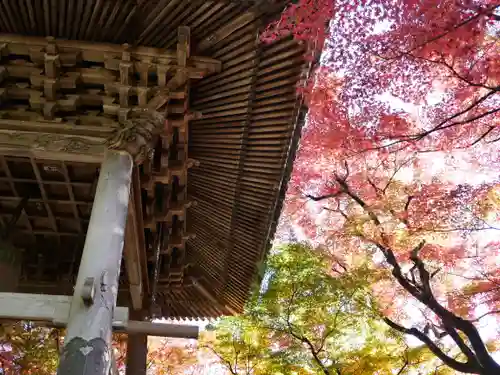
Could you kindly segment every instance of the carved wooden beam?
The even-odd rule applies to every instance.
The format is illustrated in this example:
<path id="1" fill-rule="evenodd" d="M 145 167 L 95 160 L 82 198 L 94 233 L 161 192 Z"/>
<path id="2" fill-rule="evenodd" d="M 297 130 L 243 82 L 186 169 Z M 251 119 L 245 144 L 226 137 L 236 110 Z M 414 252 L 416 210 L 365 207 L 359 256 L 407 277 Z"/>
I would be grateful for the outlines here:
<path id="1" fill-rule="evenodd" d="M 121 127 L 96 127 L 71 124 L 62 124 L 51 121 L 23 121 L 0 118 L 0 153 L 7 155 L 16 155 L 53 160 L 63 160 L 85 162 L 101 162 L 106 148 L 128 151 L 133 157 L 136 163 L 140 163 L 147 159 L 152 157 L 153 148 L 165 126 L 165 117 L 156 112 L 143 110 L 130 110 L 129 119 L 124 121 Z"/>
<path id="2" fill-rule="evenodd" d="M 42 159 L 84 162 L 89 162 L 93 163 L 102 161 L 107 145 L 107 139 L 99 137 L 85 136 L 51 132 L 11 130 L 0 129 L 0 154 L 7 155 L 25 156 Z"/>

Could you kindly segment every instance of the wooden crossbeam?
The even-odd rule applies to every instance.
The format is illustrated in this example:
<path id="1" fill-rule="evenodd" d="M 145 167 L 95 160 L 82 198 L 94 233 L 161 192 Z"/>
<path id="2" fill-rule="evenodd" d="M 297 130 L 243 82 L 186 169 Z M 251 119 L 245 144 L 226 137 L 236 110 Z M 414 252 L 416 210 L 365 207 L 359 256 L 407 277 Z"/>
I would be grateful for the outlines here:
<path id="1" fill-rule="evenodd" d="M 72 296 L 31 294 L 25 293 L 0 293 L 0 319 L 11 320 L 27 320 L 46 324 L 50 326 L 63 327 L 67 326 Z M 114 311 L 112 324 L 114 332 L 123 332 L 131 334 L 136 333 L 141 333 L 154 336 L 159 336 L 179 338 L 187 338 L 198 339 L 199 327 L 195 326 L 171 324 L 155 323 L 144 321 L 129 320 L 129 316 L 128 308 L 122 307 L 116 307 Z"/>
<path id="2" fill-rule="evenodd" d="M 3 58 L 0 67 L 0 81 L 4 82 L 6 77 L 10 78 L 5 86 L 0 89 L 0 101 L 4 102 L 13 99 L 28 103 L 18 110 L 28 112 L 17 116 L 32 116 L 30 120 L 39 119 L 63 122 L 63 117 L 87 116 L 89 111 L 101 107 L 104 114 L 118 117 L 119 122 L 127 121 L 131 110 L 148 108 L 162 112 L 169 100 L 177 100 L 182 102 L 173 104 L 168 112 L 182 116 L 187 110 L 188 80 L 199 79 L 221 70 L 221 61 L 190 55 L 190 32 L 188 27 L 181 26 L 178 30 L 178 43 L 176 52 L 152 48 L 137 47 L 128 45 L 92 44 L 83 42 L 58 40 L 51 37 L 43 38 L 24 37 L 0 34 L 0 45 Z M 17 107 L 11 104 L 9 111 Z"/>

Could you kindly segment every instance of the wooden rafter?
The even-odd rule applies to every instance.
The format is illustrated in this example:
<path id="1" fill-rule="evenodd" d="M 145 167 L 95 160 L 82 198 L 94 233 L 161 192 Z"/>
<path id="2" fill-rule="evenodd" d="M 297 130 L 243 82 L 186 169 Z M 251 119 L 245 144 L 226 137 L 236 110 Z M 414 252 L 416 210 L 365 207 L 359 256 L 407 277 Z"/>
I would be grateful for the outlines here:
<path id="1" fill-rule="evenodd" d="M 81 5 L 83 0 L 22 3 L 14 0 L 7 0 L 0 8 L 11 10 L 0 18 L 0 32 L 46 36 L 53 35 L 56 40 L 0 34 L 0 129 L 7 133 L 40 131 L 59 136 L 94 137 L 106 142 L 123 126 L 123 119 L 135 108 L 151 107 L 167 114 L 166 130 L 154 146 L 154 159 L 141 165 L 139 187 L 144 213 L 144 252 L 140 253 L 144 292 L 148 293 L 145 282 L 151 269 L 151 247 L 160 225 L 166 228 L 168 241 L 163 242 L 158 290 L 165 314 L 178 318 L 200 316 L 215 317 L 229 312 L 223 305 L 228 305 L 236 312 L 241 311 L 255 267 L 260 260 L 272 226 L 271 217 L 279 208 L 280 184 L 287 172 L 283 172 L 297 126 L 295 88 L 302 65 L 302 48 L 292 40 L 279 41 L 265 46 L 255 44 L 261 16 L 239 2 L 182 2 L 171 0 L 147 2 L 138 7 L 136 0 L 126 0 L 119 6 L 112 1 L 104 0 L 93 9 Z M 39 195 L 31 200 L 16 229 L 16 239 L 26 245 L 22 289 L 70 293 L 77 266 L 67 267 L 68 262 L 78 262 L 83 238 L 92 204 L 92 177 L 75 173 L 80 162 L 101 162 L 101 151 L 67 152 L 64 158 L 70 180 L 69 187 L 63 174 L 57 179 L 43 172 L 45 167 L 63 169 L 62 163 L 54 162 L 62 152 L 49 153 L 38 147 L 35 154 L 29 149 L 0 144 L 0 150 L 17 157 L 5 156 L 10 177 L 4 172 L 0 177 L 0 218 L 5 221 L 12 207 L 20 201 L 25 186 L 38 184 L 35 177 L 24 175 L 18 171 L 32 158 L 44 158 L 40 165 L 48 200 Z M 187 68 L 178 57 L 179 25 L 190 27 Z M 119 293 L 122 303 L 131 303 L 128 273 L 123 271 Z M 38 209 L 48 203 L 58 224 L 57 232 Z M 177 69 L 188 76 L 185 84 L 174 88 Z M 194 287 L 193 279 L 198 280 L 218 304 Z M 218 67 L 206 78 L 211 58 L 217 59 Z M 187 159 L 195 160 L 201 164 L 182 171 Z M 197 234 L 184 244 L 177 239 L 190 233 Z M 44 268 L 40 280 L 36 278 L 36 268 L 39 263 Z M 160 48 L 142 48 L 139 43 Z M 55 274 L 58 268 L 62 270 L 63 278 Z M 96 44 L 90 40 L 116 44 Z M 75 42 L 70 39 L 83 39 L 87 42 Z M 209 57 L 196 58 L 198 53 Z"/>

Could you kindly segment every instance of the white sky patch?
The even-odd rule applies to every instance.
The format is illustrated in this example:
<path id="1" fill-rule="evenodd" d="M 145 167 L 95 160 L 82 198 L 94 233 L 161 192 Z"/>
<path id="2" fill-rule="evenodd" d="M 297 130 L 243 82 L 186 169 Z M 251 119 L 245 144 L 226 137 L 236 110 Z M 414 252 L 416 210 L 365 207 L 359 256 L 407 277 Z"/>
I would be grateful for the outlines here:
<path id="1" fill-rule="evenodd" d="M 377 34 L 381 34 L 390 30 L 393 24 L 393 22 L 389 20 L 385 20 L 375 24 L 374 28 L 373 26 L 372 34 L 376 35 Z"/>
<path id="2" fill-rule="evenodd" d="M 413 116 L 418 116 L 418 112 L 419 108 L 417 105 L 404 101 L 388 92 L 379 95 L 374 98 L 388 104 L 394 111 L 402 111 Z"/>

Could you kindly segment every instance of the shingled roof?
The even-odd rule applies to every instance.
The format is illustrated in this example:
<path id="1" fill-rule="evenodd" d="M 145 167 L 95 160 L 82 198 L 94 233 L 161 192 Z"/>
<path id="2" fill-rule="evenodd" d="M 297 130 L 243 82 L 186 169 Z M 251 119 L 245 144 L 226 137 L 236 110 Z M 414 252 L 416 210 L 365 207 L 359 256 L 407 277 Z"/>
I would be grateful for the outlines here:
<path id="1" fill-rule="evenodd" d="M 188 132 L 181 140 L 178 131 L 167 140 L 171 143 L 187 143 L 184 159 L 187 191 L 166 214 L 158 215 L 150 200 L 159 198 L 151 182 L 164 181 L 144 165 L 135 172 L 134 195 L 135 224 L 145 232 L 137 241 L 146 294 L 151 294 L 154 275 L 155 236 L 160 222 L 171 222 L 172 214 L 182 216 L 183 230 L 177 234 L 170 229 L 168 246 L 161 252 L 156 301 L 165 317 L 183 319 L 214 317 L 241 312 L 260 263 L 264 257 L 273 236 L 303 120 L 304 109 L 296 94 L 296 86 L 304 73 L 303 48 L 291 39 L 285 39 L 263 46 L 258 39 L 260 30 L 277 9 L 267 13 L 250 1 L 118 0 L 5 0 L 0 3 L 0 47 L 14 38 L 17 44 L 36 45 L 36 39 L 19 39 L 19 35 L 36 38 L 52 36 L 62 49 L 74 49 L 72 40 L 100 43 L 104 56 L 81 52 L 86 58 L 111 70 L 109 57 L 116 45 L 128 44 L 125 49 L 145 55 L 159 53 L 146 47 L 179 51 L 179 26 L 189 30 L 190 55 L 200 57 L 187 73 L 193 78 L 186 91 L 170 103 L 169 121 L 174 125 L 189 108 Z M 29 184 L 39 189 L 19 222 L 15 245 L 26 249 L 20 290 L 27 292 L 71 293 L 93 197 L 93 187 L 99 163 L 53 162 L 29 159 L 3 152 L 0 185 L 0 211 L 10 212 Z M 19 75 L 13 88 L 5 90 L 18 107 L 27 100 L 22 73 L 15 66 L 14 47 L 8 47 L 2 64 Z M 105 114 L 120 118 L 124 102 L 117 104 L 99 98 L 79 95 L 78 102 L 87 100 Z M 124 270 L 121 280 L 120 304 L 130 304 L 130 279 Z M 80 78 L 90 95 L 98 95 L 100 75 L 94 83 L 85 70 Z M 47 104 L 41 99 L 34 103 L 30 95 L 31 111 L 37 104 L 47 119 Z M 99 136 L 116 125 L 105 122 L 99 130 L 86 136 Z M 12 111 L 3 104 L 3 119 L 13 119 Z M 107 92 L 119 91 L 119 87 L 107 82 Z M 77 115 L 69 110 L 63 122 Z M 30 49 L 27 53 L 34 59 L 37 55 Z M 50 174 L 59 171 L 59 177 Z"/>

